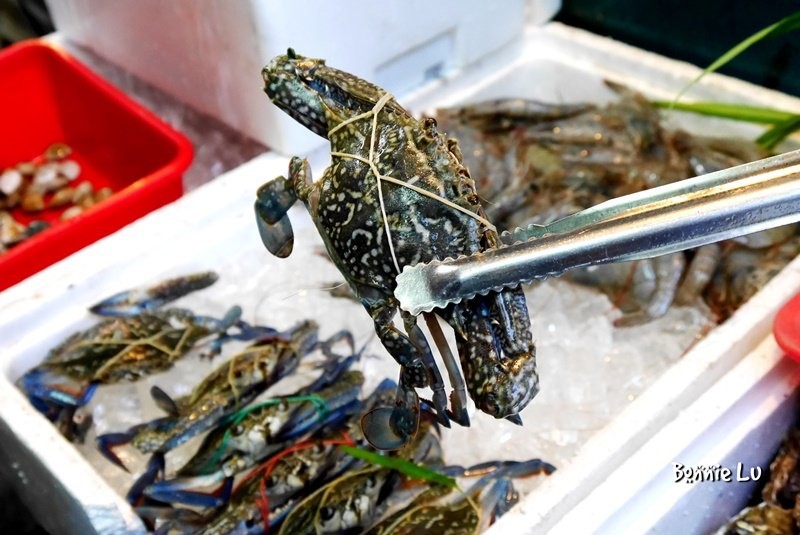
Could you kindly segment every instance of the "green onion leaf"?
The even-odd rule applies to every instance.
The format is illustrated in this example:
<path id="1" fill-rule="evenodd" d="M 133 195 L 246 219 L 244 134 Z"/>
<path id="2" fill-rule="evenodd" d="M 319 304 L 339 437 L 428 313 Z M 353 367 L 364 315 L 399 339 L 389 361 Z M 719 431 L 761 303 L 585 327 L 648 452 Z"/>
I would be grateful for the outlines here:
<path id="1" fill-rule="evenodd" d="M 424 480 L 453 488 L 457 488 L 456 480 L 452 478 L 430 469 L 401 458 L 386 456 L 360 448 L 343 445 L 341 447 L 344 452 L 352 456 L 369 462 L 374 464 L 395 470 L 404 474 L 411 478 Z"/>
<path id="2" fill-rule="evenodd" d="M 798 117 L 798 114 L 770 108 L 740 104 L 711 102 L 676 103 L 658 100 L 660 101 L 652 101 L 653 105 L 659 108 L 665 108 L 696 113 L 704 115 L 732 119 L 747 122 L 762 124 L 778 124 Z"/>
<path id="3" fill-rule="evenodd" d="M 759 137 L 756 141 L 757 143 L 766 149 L 771 150 L 787 137 L 800 128 L 800 115 L 796 115 L 791 118 L 783 122 L 776 124 Z"/>

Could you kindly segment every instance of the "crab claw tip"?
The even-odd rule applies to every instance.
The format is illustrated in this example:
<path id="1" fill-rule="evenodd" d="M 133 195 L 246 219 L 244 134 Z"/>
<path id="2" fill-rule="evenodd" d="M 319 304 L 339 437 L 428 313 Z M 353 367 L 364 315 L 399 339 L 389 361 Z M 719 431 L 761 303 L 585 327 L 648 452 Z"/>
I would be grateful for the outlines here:
<path id="1" fill-rule="evenodd" d="M 507 416 L 505 419 L 517 425 L 522 426 L 523 424 L 522 420 L 519 414 L 514 414 Z"/>
<path id="2" fill-rule="evenodd" d="M 130 433 L 108 433 L 110 434 L 101 435 L 96 438 L 97 446 L 100 453 L 110 461 L 127 472 L 130 472 L 119 457 L 113 450 L 114 447 L 128 442 L 132 439 Z"/>

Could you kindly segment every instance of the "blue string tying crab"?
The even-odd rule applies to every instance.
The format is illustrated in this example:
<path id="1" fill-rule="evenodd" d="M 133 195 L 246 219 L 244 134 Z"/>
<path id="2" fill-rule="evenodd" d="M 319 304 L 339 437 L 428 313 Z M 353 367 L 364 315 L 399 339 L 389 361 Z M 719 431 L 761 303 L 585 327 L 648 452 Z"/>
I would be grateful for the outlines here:
<path id="1" fill-rule="evenodd" d="M 153 286 L 125 291 L 108 298 L 89 308 L 94 314 L 108 318 L 85 330 L 73 334 L 51 351 L 42 363 L 27 372 L 16 382 L 34 406 L 52 421 L 68 439 L 81 441 L 92 420 L 79 410 L 90 401 L 98 385 L 137 381 L 143 377 L 169 369 L 175 362 L 193 349 L 202 345 L 210 356 L 216 355 L 228 340 L 248 340 L 276 332 L 271 328 L 252 326 L 240 319 L 241 309 L 235 305 L 220 319 L 200 315 L 183 308 L 161 308 L 174 300 L 213 284 L 219 278 L 214 272 L 204 272 L 170 279 Z"/>
<path id="2" fill-rule="evenodd" d="M 401 366 L 399 385 L 394 407 L 378 408 L 363 419 L 364 431 L 371 443 L 382 449 L 396 449 L 410 440 L 419 425 L 419 399 L 415 389 L 431 386 L 438 419 L 446 426 L 451 418 L 461 425 L 470 425 L 465 406 L 467 390 L 479 409 L 495 417 L 522 423 L 518 415 L 538 390 L 535 355 L 525 297 L 520 288 L 479 296 L 437 312 L 454 330 L 465 381 L 441 333 L 436 316 L 429 315 L 425 318 L 444 360 L 453 390 L 450 409 L 442 377 L 427 341 L 413 316 L 401 312 L 405 333 L 392 323 L 400 308 L 394 296 L 395 278 L 403 266 L 480 251 L 499 245 L 499 235 L 486 218 L 456 142 L 439 133 L 434 120 L 417 121 L 385 91 L 348 73 L 326 66 L 323 60 L 301 57 L 292 51 L 275 58 L 262 70 L 266 92 L 273 102 L 303 125 L 331 142 L 333 162 L 318 182 L 312 182 L 308 161 L 293 157 L 289 166 L 289 178 L 279 177 L 259 188 L 256 209 L 259 232 L 266 247 L 279 258 L 291 254 L 294 233 L 286 212 L 299 199 L 305 203 L 330 256 L 374 321 L 377 334 L 386 349 Z"/>

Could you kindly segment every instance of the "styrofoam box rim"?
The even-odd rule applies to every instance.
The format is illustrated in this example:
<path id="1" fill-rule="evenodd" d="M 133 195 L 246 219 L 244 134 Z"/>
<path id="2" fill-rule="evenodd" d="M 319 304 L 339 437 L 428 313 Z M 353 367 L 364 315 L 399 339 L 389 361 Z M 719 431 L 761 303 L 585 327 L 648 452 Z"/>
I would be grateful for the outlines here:
<path id="1" fill-rule="evenodd" d="M 428 75 L 440 69 L 457 70 L 521 37 L 525 23 L 525 7 L 529 8 L 531 21 L 549 18 L 558 10 L 560 0 L 508 0 L 500 4 L 470 0 L 438 2 L 434 9 L 424 0 L 407 1 L 400 4 L 375 4 L 349 0 L 333 3 L 317 0 L 302 0 L 290 3 L 242 1 L 227 6 L 208 0 L 196 0 L 193 13 L 156 0 L 143 0 L 135 4 L 119 3 L 112 9 L 100 9 L 90 0 L 72 0 L 50 3 L 57 27 L 70 39 L 94 49 L 97 53 L 186 103 L 278 151 L 311 151 L 325 142 L 268 104 L 254 78 L 269 58 L 285 52 L 288 44 L 304 55 L 326 57 L 333 65 L 347 58 L 350 71 L 398 93 L 423 83 Z M 201 22 L 200 17 L 215 21 L 213 26 Z M 425 17 L 413 16 L 424 11 Z"/>
<path id="2" fill-rule="evenodd" d="M 800 265 L 797 260 L 725 324 L 711 333 L 607 427 L 589 442 L 571 465 L 545 482 L 493 528 L 499 532 L 505 526 L 541 532 L 556 524 L 559 518 L 581 502 L 627 458 L 726 374 L 768 334 L 774 312 L 792 293 L 800 290 Z M 69 286 L 80 285 L 83 299 L 97 299 L 119 289 L 114 266 L 135 261 L 142 249 L 117 247 L 113 244 L 140 243 L 145 236 L 162 242 L 178 238 L 206 215 L 195 211 L 195 205 L 218 203 L 221 210 L 242 200 L 231 191 L 255 190 L 259 183 L 242 184 L 242 177 L 271 177 L 285 172 L 286 159 L 269 153 L 254 160 L 112 235 L 0 294 L 0 333 L 5 333 L 18 350 L 31 342 L 24 339 L 16 340 L 10 335 L 19 327 L 18 319 L 35 315 L 41 319 L 36 332 L 48 332 L 80 307 L 69 302 Z M 499 53 L 462 76 L 452 76 L 407 99 L 414 109 L 462 98 L 491 77 L 498 76 L 522 62 L 547 54 L 547 58 L 628 82 L 637 89 L 663 95 L 695 76 L 697 69 L 556 23 L 527 32 L 525 47 Z M 113 526 L 109 531 L 136 531 L 142 528 L 128 506 L 26 401 L 8 380 L 11 362 L 0 361 L 4 372 L 0 381 L 0 419 L 13 429 L 22 446 L 38 456 L 77 502 L 83 505 L 94 527 Z M 777 107 L 800 110 L 797 99 L 714 74 L 691 94 L 700 96 L 713 94 L 715 89 L 724 88 L 727 94 L 746 102 L 768 102 Z M 161 274 L 164 267 L 143 265 L 137 275 L 143 281 Z M 639 74 L 639 83 L 625 75 L 633 70 Z M 111 247 L 116 255 L 110 262 L 106 254 Z M 227 222 L 221 220 L 219 232 L 224 232 Z"/>

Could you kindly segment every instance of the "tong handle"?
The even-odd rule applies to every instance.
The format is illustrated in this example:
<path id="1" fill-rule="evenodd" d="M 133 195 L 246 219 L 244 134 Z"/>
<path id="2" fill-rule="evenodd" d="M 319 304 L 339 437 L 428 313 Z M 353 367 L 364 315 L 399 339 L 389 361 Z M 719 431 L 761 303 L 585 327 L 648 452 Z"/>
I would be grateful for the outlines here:
<path id="1" fill-rule="evenodd" d="M 795 222 L 800 220 L 800 149 L 787 153 L 614 199 L 550 224 L 534 239 L 466 257 L 407 268 L 397 277 L 398 287 L 395 292 L 403 308 L 415 313 L 447 305 L 478 294 L 561 273 L 568 269 L 596 264 L 643 259 L 699 246 Z"/>

